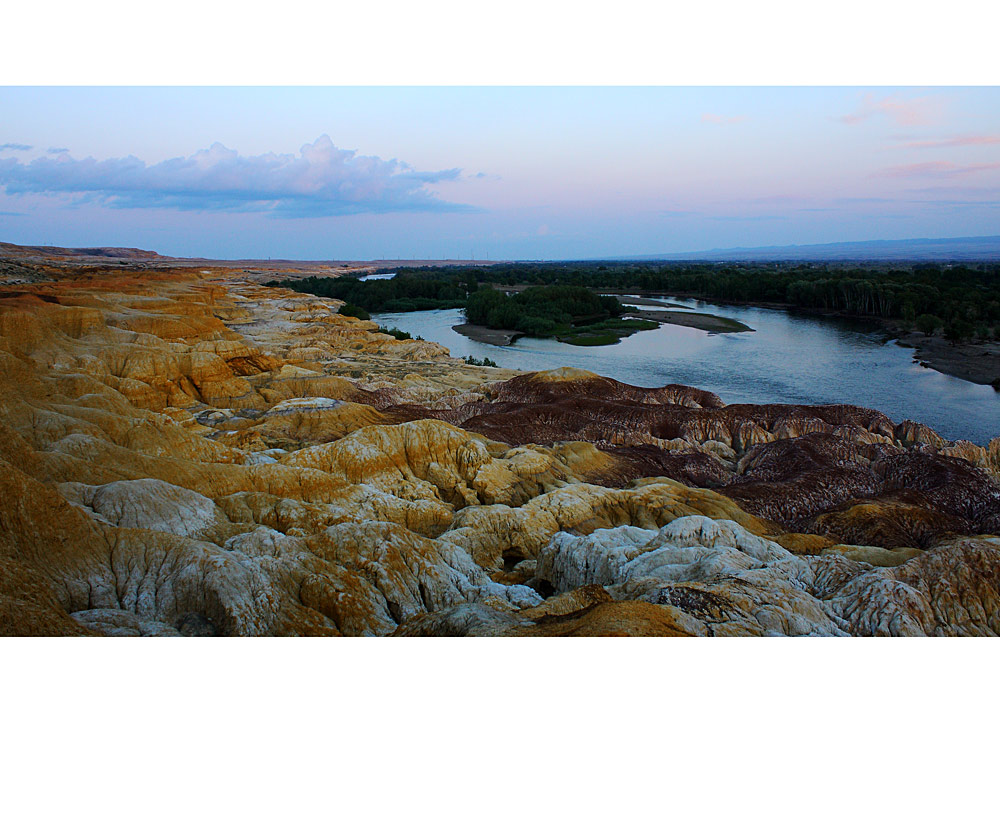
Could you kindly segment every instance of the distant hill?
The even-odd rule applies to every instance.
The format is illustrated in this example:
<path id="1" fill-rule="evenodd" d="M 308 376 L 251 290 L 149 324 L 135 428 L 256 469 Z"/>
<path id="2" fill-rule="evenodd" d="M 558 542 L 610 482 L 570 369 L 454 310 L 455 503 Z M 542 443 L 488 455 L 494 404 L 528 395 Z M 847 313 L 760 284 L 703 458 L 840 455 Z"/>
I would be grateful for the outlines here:
<path id="1" fill-rule="evenodd" d="M 818 244 L 715 249 L 696 252 L 634 256 L 624 259 L 647 260 L 713 260 L 726 261 L 751 260 L 755 261 L 780 260 L 821 260 L 825 261 L 846 260 L 856 261 L 865 260 L 958 260 L 965 261 L 1000 260 L 1000 236 L 945 238 L 865 241 Z"/>
<path id="2" fill-rule="evenodd" d="M 0 241 L 0 261 L 37 263 L 60 266 L 88 266 L 105 264 L 109 261 L 166 267 L 188 267 L 203 266 L 262 269 L 305 269 L 354 268 L 365 271 L 374 268 L 388 269 L 415 266 L 445 267 L 450 266 L 483 266 L 495 264 L 499 261 L 458 259 L 385 259 L 365 261 L 319 260 L 302 260 L 275 258 L 216 259 L 197 257 L 176 257 L 136 248 L 106 247 L 75 248 L 52 246 L 29 246 Z"/>
<path id="3" fill-rule="evenodd" d="M 111 247 L 81 248 L 69 248 L 49 246 L 24 246 L 8 243 L 0 242 L 0 257 L 13 258 L 23 258 L 27 257 L 38 258 L 94 257 L 139 260 L 157 260 L 164 258 L 154 251 L 133 248 Z"/>

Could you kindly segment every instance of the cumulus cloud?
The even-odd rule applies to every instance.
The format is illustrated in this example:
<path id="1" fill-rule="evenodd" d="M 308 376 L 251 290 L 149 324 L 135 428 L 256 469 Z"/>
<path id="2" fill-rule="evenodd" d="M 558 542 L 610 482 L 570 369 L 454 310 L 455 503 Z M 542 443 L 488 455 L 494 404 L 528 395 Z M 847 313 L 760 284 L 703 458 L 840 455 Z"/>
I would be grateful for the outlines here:
<path id="1" fill-rule="evenodd" d="M 76 201 L 91 201 L 118 208 L 162 208 L 195 211 L 263 212 L 282 217 L 317 217 L 352 214 L 415 211 L 472 211 L 471 207 L 440 200 L 428 186 L 461 178 L 459 168 L 421 173 L 400 160 L 358 155 L 356 151 L 337 148 L 325 134 L 312 143 L 303 146 L 298 155 L 270 153 L 245 157 L 219 143 L 190 156 L 170 159 L 150 165 L 133 156 L 103 160 L 77 159 L 63 153 L 25 163 L 12 158 L 0 160 L 0 184 L 8 194 L 36 193 L 69 196 Z"/>
<path id="2" fill-rule="evenodd" d="M 1000 162 L 968 165 L 957 165 L 949 161 L 933 161 L 902 165 L 886 168 L 873 174 L 872 177 L 895 178 L 928 177 L 948 177 L 965 175 L 990 170 L 1000 169 Z"/>
<path id="3" fill-rule="evenodd" d="M 15 151 L 27 151 L 33 149 L 31 145 L 19 143 L 5 143 L 0 145 L 0 151 L 12 150 Z"/>
<path id="4" fill-rule="evenodd" d="M 939 104 L 936 100 L 926 97 L 907 99 L 891 96 L 879 99 L 870 93 L 866 93 L 859 107 L 855 112 L 839 117 L 840 122 L 850 125 L 858 124 L 876 116 L 883 115 L 889 117 L 897 126 L 910 127 L 928 124 L 936 118 Z"/>

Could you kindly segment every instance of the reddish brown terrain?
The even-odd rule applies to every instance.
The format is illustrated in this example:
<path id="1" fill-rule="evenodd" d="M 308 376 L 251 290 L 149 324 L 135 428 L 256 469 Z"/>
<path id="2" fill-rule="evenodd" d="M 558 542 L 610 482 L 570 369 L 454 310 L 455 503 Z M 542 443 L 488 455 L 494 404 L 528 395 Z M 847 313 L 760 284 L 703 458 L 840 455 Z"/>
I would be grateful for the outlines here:
<path id="1" fill-rule="evenodd" d="M 394 340 L 369 323 L 339 315 L 336 302 L 259 285 L 257 274 L 231 267 L 172 265 L 168 259 L 114 253 L 60 258 L 6 255 L 0 300 L 0 632 L 16 635 L 944 635 L 1000 634 L 1000 438 L 986 447 L 944 439 L 930 428 L 854 406 L 724 405 L 716 395 L 680 385 L 642 389 L 572 368 L 529 374 L 466 365 L 432 342 Z"/>

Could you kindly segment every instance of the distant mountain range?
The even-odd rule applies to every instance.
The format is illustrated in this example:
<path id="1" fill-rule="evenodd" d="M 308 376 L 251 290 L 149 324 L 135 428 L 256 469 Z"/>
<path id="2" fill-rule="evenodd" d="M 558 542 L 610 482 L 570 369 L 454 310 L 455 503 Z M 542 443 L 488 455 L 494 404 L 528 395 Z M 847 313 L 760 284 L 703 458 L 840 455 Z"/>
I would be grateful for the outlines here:
<path id="1" fill-rule="evenodd" d="M 796 261 L 866 261 L 986 261 L 1000 261 L 1000 235 L 995 236 L 840 242 L 835 243 L 713 249 L 694 252 L 605 257 L 593 259 L 633 260 Z M 141 249 L 112 247 L 86 248 L 69 248 L 50 246 L 24 246 L 0 242 L 0 258 L 84 262 L 103 259 L 114 259 L 176 265 L 207 264 L 226 266 L 325 266 L 335 263 L 345 266 L 365 265 L 390 268 L 402 265 L 487 265 L 490 261 L 433 260 L 395 261 L 299 261 L 280 259 L 210 260 L 203 258 L 176 258 Z"/>
<path id="2" fill-rule="evenodd" d="M 717 260 L 721 261 L 814 260 L 832 261 L 837 260 L 906 260 L 965 261 L 1000 260 L 1000 236 L 945 238 L 843 242 L 821 244 L 731 248 L 682 253 L 669 253 L 621 258 L 628 260 Z"/>

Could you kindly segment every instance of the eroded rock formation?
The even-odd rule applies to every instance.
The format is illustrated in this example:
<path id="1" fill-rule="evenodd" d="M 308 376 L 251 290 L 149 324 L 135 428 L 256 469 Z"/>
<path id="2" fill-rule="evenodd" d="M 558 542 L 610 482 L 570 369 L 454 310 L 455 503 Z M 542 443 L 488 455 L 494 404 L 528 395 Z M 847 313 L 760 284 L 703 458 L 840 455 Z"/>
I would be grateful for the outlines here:
<path id="1" fill-rule="evenodd" d="M 182 270 L 143 273 L 87 270 L 4 288 L 0 311 L 0 631 L 23 635 L 542 635 L 974 635 L 1000 633 L 1000 439 L 985 447 L 945 440 L 929 428 L 852 406 L 725 405 L 713 394 L 679 385 L 642 389 L 571 368 L 528 374 L 465 365 L 431 342 L 394 340 L 369 323 L 338 315 L 337 302 L 251 284 L 231 270 Z"/>

